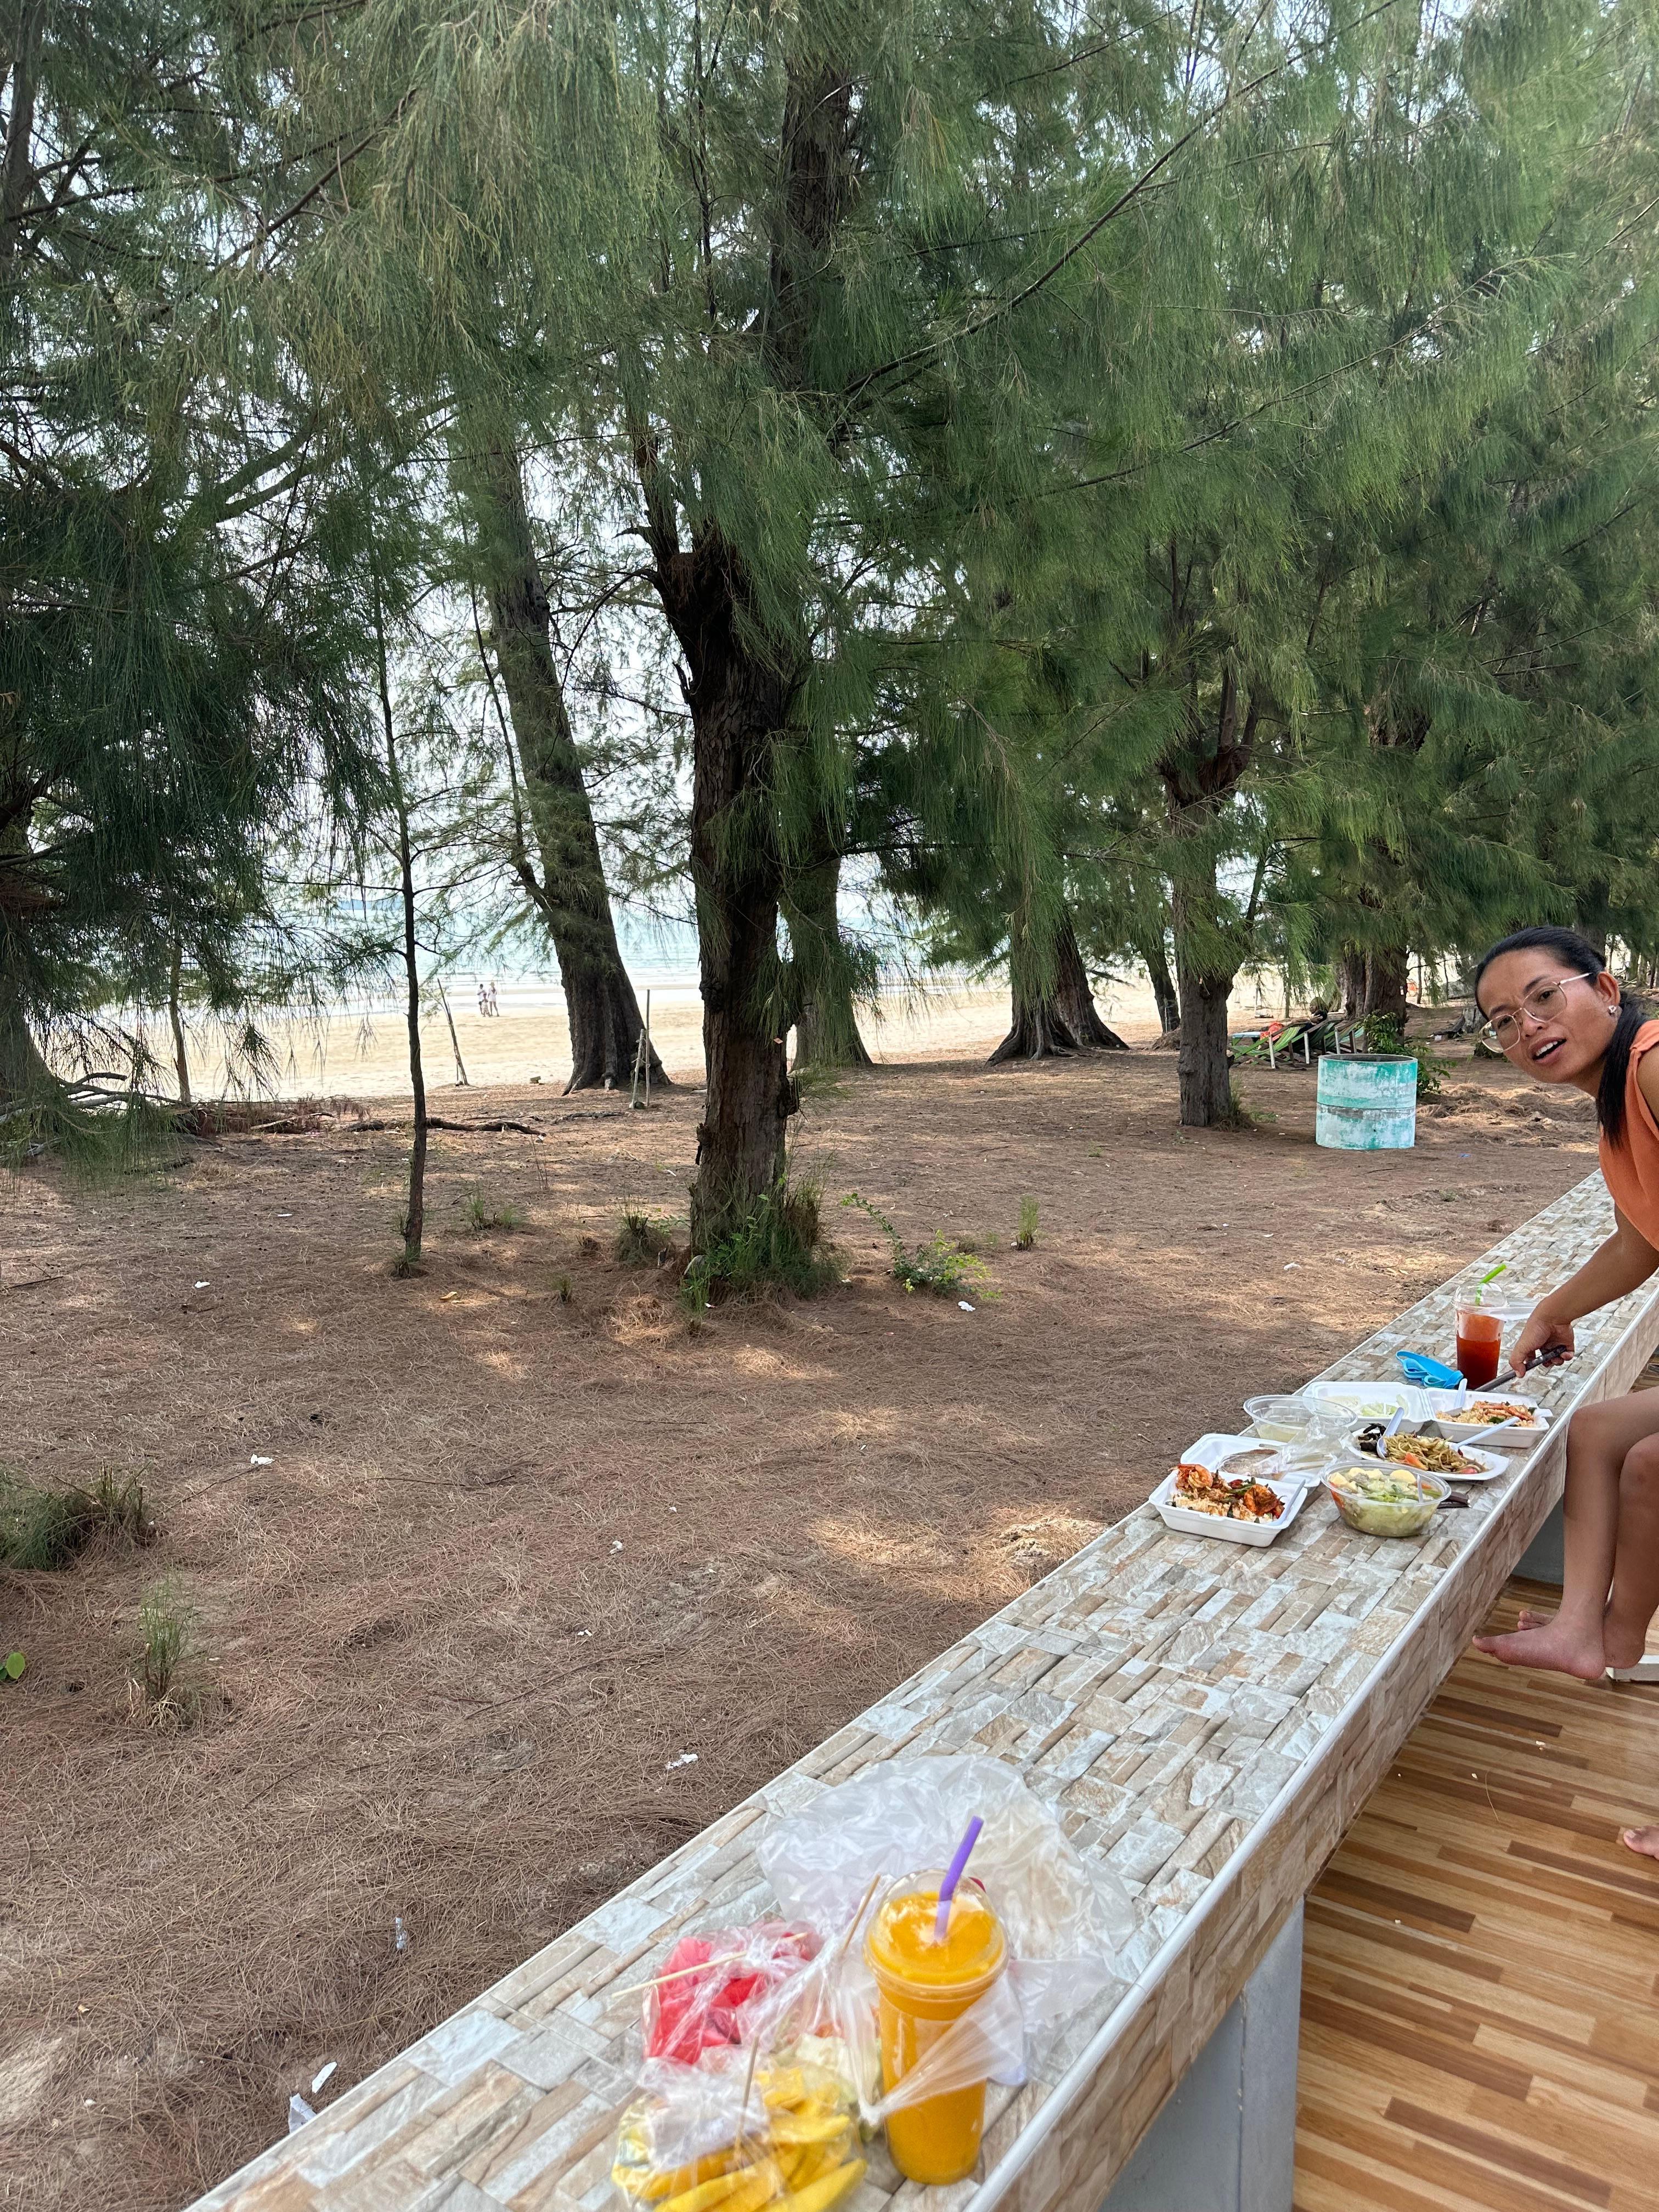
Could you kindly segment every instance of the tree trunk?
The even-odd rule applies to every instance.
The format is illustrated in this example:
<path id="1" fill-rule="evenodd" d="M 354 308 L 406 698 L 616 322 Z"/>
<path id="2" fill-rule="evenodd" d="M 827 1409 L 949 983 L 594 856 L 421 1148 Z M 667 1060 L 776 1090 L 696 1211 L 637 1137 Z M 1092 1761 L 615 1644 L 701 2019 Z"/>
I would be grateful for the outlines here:
<path id="1" fill-rule="evenodd" d="M 784 1034 L 784 975 L 777 943 L 783 876 L 773 776 L 805 659 L 764 657 L 764 630 L 755 611 L 740 556 L 716 529 L 705 526 L 682 548 L 675 520 L 659 495 L 653 451 L 643 438 L 635 448 L 653 553 L 653 582 L 685 658 L 682 682 L 693 732 L 690 860 L 696 913 L 708 1089 L 691 1197 L 691 1246 L 700 1255 L 744 1221 L 785 1175 L 787 1123 L 799 1101 L 787 1065 Z"/>
<path id="2" fill-rule="evenodd" d="M 520 881 L 544 921 L 553 943 L 567 1006 L 573 1066 L 566 1091 L 627 1085 L 632 1077 L 642 1024 L 635 996 L 620 956 L 594 821 L 553 654 L 550 607 L 532 539 L 517 455 L 490 441 L 470 459 L 465 473 L 479 526 L 480 549 L 487 575 L 493 640 L 522 766 L 524 805 L 538 865 L 532 862 L 519 820 L 515 864 Z M 653 1047 L 653 1085 L 669 1084 Z"/>
<path id="3" fill-rule="evenodd" d="M 36 1044 L 24 1012 L 22 937 L 31 920 L 51 902 L 31 875 L 28 832 L 33 807 L 26 796 L 8 804 L 0 816 L 0 1103 L 45 1100 L 60 1096 L 60 1087 Z"/>
<path id="4" fill-rule="evenodd" d="M 654 575 L 664 605 L 686 656 L 685 689 L 694 732 L 690 866 L 696 908 L 708 1090 L 691 1198 L 691 1245 L 700 1254 L 742 1223 L 785 1176 L 787 1123 L 799 1101 L 787 1067 L 783 1030 L 783 975 L 776 942 L 784 875 L 779 848 L 773 775 L 776 750 L 785 734 L 799 678 L 762 658 L 740 557 L 716 530 L 704 529 L 688 550 L 660 550 Z"/>
<path id="5" fill-rule="evenodd" d="M 410 1062 L 414 1105 L 414 1131 L 410 1154 L 408 1206 L 404 1225 L 404 1266 L 412 1267 L 421 1258 L 423 1240 L 424 1180 L 428 1137 L 428 1109 L 420 1031 L 421 997 L 416 959 L 415 897 L 406 810 L 400 795 L 398 801 L 399 860 L 404 931 L 404 952 Z"/>
<path id="6" fill-rule="evenodd" d="M 851 977 L 838 926 L 837 901 L 840 856 L 834 854 L 793 875 L 782 896 L 782 910 L 791 940 L 796 1069 L 861 1067 L 873 1064 L 858 1029 Z"/>
<path id="7" fill-rule="evenodd" d="M 1352 1023 L 1361 1018 L 1364 1012 L 1367 992 L 1367 957 L 1362 949 L 1351 945 L 1341 948 L 1338 962 L 1338 986 L 1344 1019 Z"/>
<path id="8" fill-rule="evenodd" d="M 1402 1040 L 1408 1008 L 1407 986 L 1409 968 L 1409 953 L 1404 945 L 1388 945 L 1373 951 L 1367 957 L 1367 986 L 1364 1012 L 1367 1019 L 1381 1018 L 1397 1023 Z"/>
<path id="9" fill-rule="evenodd" d="M 6 971 L 3 948 L 0 946 L 0 1104 L 44 1101 L 58 1097 L 61 1089 L 36 1044 L 23 1012 L 21 994 Z"/>
<path id="10" fill-rule="evenodd" d="M 176 937 L 173 945 L 168 981 L 168 1013 L 173 1040 L 179 1098 L 181 1104 L 187 1106 L 193 1103 L 192 1099 L 185 1038 L 182 1018 L 179 996 L 182 960 L 181 947 Z"/>
<path id="11" fill-rule="evenodd" d="M 1170 969 L 1162 936 L 1156 940 L 1149 939 L 1137 947 L 1148 974 L 1161 1032 L 1167 1036 L 1179 1027 L 1179 1002 L 1175 981 Z"/>
<path id="12" fill-rule="evenodd" d="M 1055 943 L 1054 1003 L 1078 1046 L 1085 1048 L 1127 1050 L 1126 1043 L 1101 1018 L 1093 1001 L 1091 988 L 1069 912 L 1063 912 Z"/>
<path id="13" fill-rule="evenodd" d="M 691 1199 L 691 1248 L 699 1254 L 744 1220 L 785 1175 L 787 1122 L 799 1105 L 785 1053 L 783 982 L 776 937 L 786 878 L 781 847 L 776 769 L 811 660 L 806 625 L 766 620 L 738 548 L 708 515 L 690 523 L 686 546 L 651 428 L 635 423 L 632 441 L 644 502 L 653 586 L 685 659 L 683 686 L 693 726 L 690 871 L 696 905 L 708 1091 Z M 815 286 L 851 187 L 852 87 L 848 75 L 819 64 L 801 73 L 790 64 L 780 147 L 781 189 L 769 260 L 769 312 L 762 317 L 761 361 L 771 384 L 783 392 L 819 395 L 809 347 Z"/>
<path id="14" fill-rule="evenodd" d="M 377 582 L 374 605 L 379 678 L 389 776 L 396 819 L 410 1066 L 414 1108 L 414 1128 L 400 1273 L 410 1271 L 421 1258 L 423 1237 L 424 1182 L 428 1131 L 420 1024 L 421 1001 L 417 958 L 416 915 L 408 805 L 395 740 L 381 605 Z"/>
<path id="15" fill-rule="evenodd" d="M 1016 1060 L 1032 1060 L 1071 1054 L 1076 1048 L 1073 1035 L 1051 1000 L 1013 989 L 1012 1029 L 988 1057 L 987 1066 L 995 1066 Z"/>
<path id="16" fill-rule="evenodd" d="M 16 46 L 11 61 L 9 114 L 3 144 L 0 146 L 0 266 L 14 258 L 24 235 L 21 215 L 33 197 L 38 179 L 30 158 L 43 32 L 47 12 L 45 0 L 25 0 L 17 15 Z"/>
<path id="17" fill-rule="evenodd" d="M 1038 967 L 1035 954 L 1024 949 L 1018 936 L 1011 948 L 1010 966 L 1012 1006 L 1012 1029 L 987 1060 L 991 1066 L 1018 1059 L 1032 1060 L 1072 1053 L 1079 1049 L 1127 1049 L 1125 1043 L 1098 1016 L 1070 914 L 1063 909 L 1045 972 Z"/>
<path id="18" fill-rule="evenodd" d="M 1227 1006 L 1233 975 L 1201 959 L 1194 943 L 1205 917 L 1195 915 L 1193 889 L 1177 884 L 1172 893 L 1180 1037 L 1178 1060 L 1179 1117 L 1182 1127 L 1230 1127 L 1234 1118 L 1228 1060 Z"/>
<path id="19" fill-rule="evenodd" d="M 1241 715 L 1240 684 L 1231 659 L 1223 667 L 1219 704 L 1212 732 L 1194 705 L 1184 742 L 1159 761 L 1172 836 L 1170 900 L 1180 1030 L 1178 1066 L 1180 1121 L 1187 1127 L 1233 1126 L 1235 1118 L 1228 1064 L 1227 1005 L 1231 987 L 1249 948 L 1250 915 L 1231 915 L 1218 890 L 1213 833 L 1249 768 L 1260 711 L 1252 697 Z"/>

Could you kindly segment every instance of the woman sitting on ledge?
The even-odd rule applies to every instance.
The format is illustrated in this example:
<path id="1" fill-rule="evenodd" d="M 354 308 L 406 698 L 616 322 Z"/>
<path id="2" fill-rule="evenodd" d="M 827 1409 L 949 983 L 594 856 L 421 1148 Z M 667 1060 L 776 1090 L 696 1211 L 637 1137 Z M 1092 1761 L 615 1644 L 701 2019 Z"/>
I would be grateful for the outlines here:
<path id="1" fill-rule="evenodd" d="M 1573 1350 L 1573 1321 L 1633 1291 L 1659 1270 L 1659 1024 L 1623 993 L 1592 945 L 1574 932 L 1541 926 L 1506 937 L 1486 955 L 1475 975 L 1475 1002 L 1510 1061 L 1544 1085 L 1571 1085 L 1595 1097 L 1600 1131 L 1601 1167 L 1615 1202 L 1616 1230 L 1580 1270 L 1539 1302 L 1517 1340 L 1513 1360 L 1518 1374 L 1552 1346 Z M 1568 1427 L 1563 1603 L 1553 1618 L 1524 1612 L 1516 1633 L 1475 1638 L 1477 1648 L 1509 1664 L 1553 1669 L 1593 1680 L 1643 1658 L 1648 1626 L 1659 1604 L 1659 1389 L 1597 1402 L 1575 1413 Z M 1659 1826 L 1622 1832 L 1629 1848 L 1659 1859 Z"/>

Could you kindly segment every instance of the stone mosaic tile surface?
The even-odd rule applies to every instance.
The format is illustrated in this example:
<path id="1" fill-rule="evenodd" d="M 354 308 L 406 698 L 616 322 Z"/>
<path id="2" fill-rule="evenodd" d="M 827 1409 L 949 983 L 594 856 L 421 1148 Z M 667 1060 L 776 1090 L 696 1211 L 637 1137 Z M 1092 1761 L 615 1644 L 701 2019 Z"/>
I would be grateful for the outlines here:
<path id="1" fill-rule="evenodd" d="M 616 2117 L 630 2092 L 638 1996 L 619 1997 L 682 1932 L 758 1916 L 772 1905 L 751 1850 L 763 1819 L 898 1751 L 982 1750 L 1011 1760 L 1056 1808 L 1079 1848 L 1110 1862 L 1133 1894 L 1139 1922 L 1110 1987 L 1046 2050 L 1023 2089 L 993 2091 L 982 2178 L 935 2192 L 902 2184 L 878 2150 L 848 2211 L 986 2212 L 1091 2212 L 1385 1769 L 1560 1492 L 1563 1414 L 1576 1403 L 1628 1388 L 1659 1337 L 1659 1289 L 1649 1287 L 1579 1326 L 1577 1360 L 1527 1385 L 1559 1413 L 1549 1436 L 1414 1543 L 1350 1533 L 1321 1496 L 1273 1546 L 1257 1550 L 1170 1532 L 1143 1507 L 299 2131 L 199 2201 L 193 2212 L 597 2212 L 612 2195 L 608 2176 Z M 1595 1175 L 1326 1371 L 1332 1379 L 1397 1378 L 1396 1348 L 1449 1351 L 1454 1291 L 1504 1257 L 1512 1279 L 1547 1285 L 1569 1273 L 1612 1227 L 1612 1207 Z"/>

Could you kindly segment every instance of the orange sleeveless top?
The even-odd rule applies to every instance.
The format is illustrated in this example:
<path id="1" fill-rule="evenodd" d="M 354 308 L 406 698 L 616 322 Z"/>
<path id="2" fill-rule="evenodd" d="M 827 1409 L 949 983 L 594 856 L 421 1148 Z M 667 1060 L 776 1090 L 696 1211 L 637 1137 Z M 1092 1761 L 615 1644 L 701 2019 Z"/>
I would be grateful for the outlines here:
<path id="1" fill-rule="evenodd" d="M 1614 1146 L 1603 1133 L 1600 1144 L 1600 1162 L 1605 1181 L 1617 1205 L 1641 1236 L 1659 1249 L 1659 1127 L 1638 1082 L 1638 1065 L 1647 1051 L 1659 1042 L 1659 1019 L 1644 1023 L 1632 1042 L 1626 1083 L 1625 1123 L 1620 1142 Z"/>

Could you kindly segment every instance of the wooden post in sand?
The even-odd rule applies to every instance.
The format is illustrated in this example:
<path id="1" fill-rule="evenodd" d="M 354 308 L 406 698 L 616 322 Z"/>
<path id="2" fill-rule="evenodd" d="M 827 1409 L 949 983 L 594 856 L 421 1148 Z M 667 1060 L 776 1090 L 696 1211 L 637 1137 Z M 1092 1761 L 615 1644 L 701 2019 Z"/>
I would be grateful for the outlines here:
<path id="1" fill-rule="evenodd" d="M 642 1102 L 645 1108 L 649 1109 L 651 1074 L 650 1012 L 651 993 L 647 990 L 644 1024 L 637 1040 L 635 1055 L 630 1087 L 630 1109 L 639 1109 Z M 643 1102 L 641 1096 L 641 1077 L 643 1081 Z"/>
<path id="2" fill-rule="evenodd" d="M 435 981 L 447 1018 L 457 1071 L 457 1087 L 471 1087 L 460 1053 L 454 1022 L 441 977 L 435 977 Z"/>

